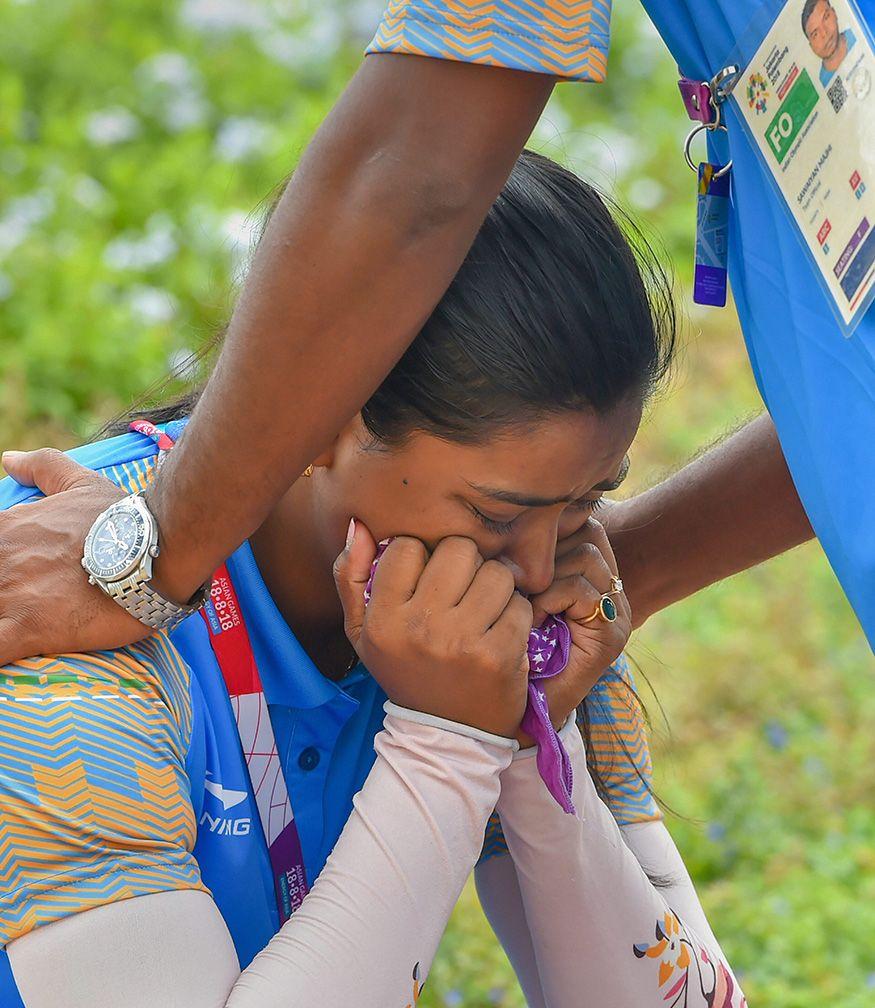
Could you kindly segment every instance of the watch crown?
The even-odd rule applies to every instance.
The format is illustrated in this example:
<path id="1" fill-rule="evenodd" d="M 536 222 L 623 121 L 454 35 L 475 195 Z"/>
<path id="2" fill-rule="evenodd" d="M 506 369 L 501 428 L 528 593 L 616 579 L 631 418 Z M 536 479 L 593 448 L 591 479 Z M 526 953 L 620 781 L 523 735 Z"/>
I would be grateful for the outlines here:
<path id="1" fill-rule="evenodd" d="M 160 554 L 160 548 L 158 544 L 156 544 L 149 548 L 149 555 L 153 558 L 157 558 Z"/>
<path id="2" fill-rule="evenodd" d="M 97 582 L 95 582 L 95 578 L 93 576 L 89 576 L 88 581 L 89 585 L 93 585 Z"/>

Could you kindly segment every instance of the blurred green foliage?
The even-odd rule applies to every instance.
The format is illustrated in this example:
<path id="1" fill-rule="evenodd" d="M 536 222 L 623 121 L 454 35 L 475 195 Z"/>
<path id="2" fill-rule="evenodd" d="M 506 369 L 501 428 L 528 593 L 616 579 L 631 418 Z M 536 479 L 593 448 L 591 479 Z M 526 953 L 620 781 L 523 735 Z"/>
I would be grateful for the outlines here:
<path id="1" fill-rule="evenodd" d="M 0 6 L 0 445 L 69 444 L 91 435 L 100 422 L 176 369 L 186 378 L 186 361 L 225 321 L 267 198 L 285 176 L 354 68 L 379 15 L 380 0 L 9 0 Z M 637 634 L 630 651 L 657 694 L 649 695 L 658 793 L 681 814 L 668 819 L 729 957 L 744 980 L 750 1003 L 770 1008 L 861 1007 L 875 1005 L 875 703 L 871 655 L 819 549 L 814 544 L 718 586 L 654 618 Z M 686 125 L 670 60 L 636 3 L 618 0 L 608 85 L 560 86 L 532 141 L 620 198 L 664 243 L 682 283 L 689 279 L 694 215 L 693 178 L 679 155 Z M 685 356 L 671 389 L 654 406 L 634 455 L 633 489 L 652 482 L 759 407 L 732 311 L 690 316 Z M 459 905 L 426 988 L 423 1006 L 521 1006 L 513 977 L 468 888 Z M 765 503 L 739 473 L 737 521 Z M 581 916 L 581 941 L 597 922 Z"/>

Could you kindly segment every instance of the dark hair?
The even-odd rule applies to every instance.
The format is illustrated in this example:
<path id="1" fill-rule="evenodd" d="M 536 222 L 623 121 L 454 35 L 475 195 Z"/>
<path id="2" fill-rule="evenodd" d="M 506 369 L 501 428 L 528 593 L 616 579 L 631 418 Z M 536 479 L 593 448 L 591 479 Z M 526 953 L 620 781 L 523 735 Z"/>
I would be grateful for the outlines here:
<path id="1" fill-rule="evenodd" d="M 669 368 L 676 342 L 676 323 L 670 278 L 632 221 L 615 208 L 625 235 L 594 188 L 550 159 L 525 150 L 489 212 L 461 268 L 413 343 L 362 409 L 364 424 L 377 443 L 397 445 L 416 429 L 460 443 L 477 443 L 504 429 L 518 427 L 551 413 L 589 408 L 605 413 L 631 397 L 646 397 Z M 198 388 L 172 404 L 147 411 L 156 423 L 189 414 L 200 392 Z M 113 433 L 124 429 L 126 421 L 112 426 Z"/>
<path id="2" fill-rule="evenodd" d="M 807 24 L 810 17 L 821 0 L 805 0 L 801 15 L 801 23 L 803 32 L 808 39 Z M 829 0 L 825 0 L 828 6 L 833 7 Z"/>
<path id="3" fill-rule="evenodd" d="M 668 369 L 676 339 L 671 284 L 637 231 L 639 260 L 597 192 L 569 171 L 545 157 L 526 150 L 518 160 L 507 183 L 490 210 L 460 270 L 418 336 L 362 410 L 363 421 L 376 440 L 391 445 L 413 430 L 422 430 L 459 443 L 479 442 L 495 432 L 557 411 L 590 408 L 605 413 L 630 396 L 646 396 Z"/>

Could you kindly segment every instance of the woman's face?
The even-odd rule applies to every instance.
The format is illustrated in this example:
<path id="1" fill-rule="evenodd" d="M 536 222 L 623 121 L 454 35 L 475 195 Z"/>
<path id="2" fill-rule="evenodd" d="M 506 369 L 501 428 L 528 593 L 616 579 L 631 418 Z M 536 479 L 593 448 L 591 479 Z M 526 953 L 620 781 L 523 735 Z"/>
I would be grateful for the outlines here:
<path id="1" fill-rule="evenodd" d="M 329 451 L 319 458 L 311 485 L 318 533 L 330 561 L 340 551 L 350 515 L 365 522 L 377 541 L 395 535 L 413 535 L 431 548 L 446 536 L 457 535 L 474 539 L 485 558 L 499 558 L 513 571 L 519 592 L 536 595 L 552 583 L 557 540 L 567 536 L 586 523 L 602 494 L 619 486 L 628 465 L 626 453 L 641 421 L 641 403 L 636 399 L 602 416 L 591 411 L 562 412 L 477 446 L 458 445 L 426 434 L 413 434 L 402 448 L 374 448 L 360 418 L 348 425 Z"/>

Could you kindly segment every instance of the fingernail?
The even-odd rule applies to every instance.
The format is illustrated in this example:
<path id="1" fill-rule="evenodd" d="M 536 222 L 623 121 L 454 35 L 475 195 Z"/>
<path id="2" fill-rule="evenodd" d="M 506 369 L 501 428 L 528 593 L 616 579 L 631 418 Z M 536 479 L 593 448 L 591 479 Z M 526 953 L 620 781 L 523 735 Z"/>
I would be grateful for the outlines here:
<path id="1" fill-rule="evenodd" d="M 349 550 L 354 541 L 356 530 L 356 523 L 355 518 L 351 518 L 349 524 L 346 537 L 345 545 L 345 549 Z"/>
<path id="2" fill-rule="evenodd" d="M 8 462 L 14 464 L 19 461 L 23 457 L 25 453 L 20 451 L 14 451 L 10 450 L 2 453 L 0 460 L 5 467 Z"/>

